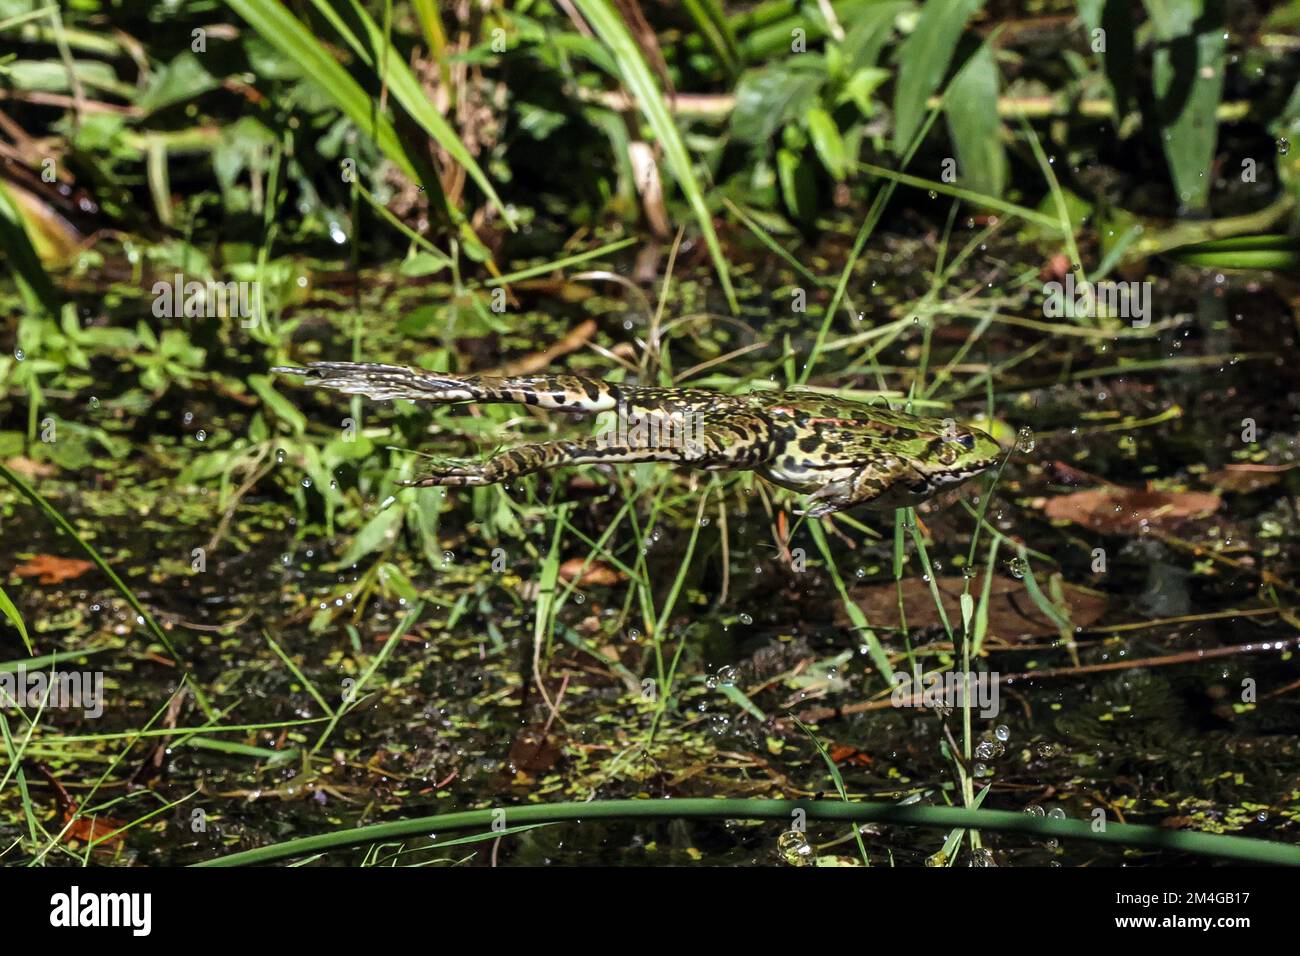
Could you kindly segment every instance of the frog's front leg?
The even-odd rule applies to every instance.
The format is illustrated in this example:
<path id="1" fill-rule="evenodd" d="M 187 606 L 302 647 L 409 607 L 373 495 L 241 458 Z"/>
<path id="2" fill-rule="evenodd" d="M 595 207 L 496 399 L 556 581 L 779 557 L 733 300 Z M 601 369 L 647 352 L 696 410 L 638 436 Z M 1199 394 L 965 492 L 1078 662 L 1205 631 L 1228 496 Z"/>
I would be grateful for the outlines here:
<path id="1" fill-rule="evenodd" d="M 443 486 L 478 486 L 498 483 L 540 471 L 559 467 L 598 463 L 671 462 L 684 460 L 682 451 L 666 447 L 646 447 L 614 446 L 600 438 L 582 441 L 565 440 L 524 445 L 505 451 L 481 463 L 442 469 L 424 477 L 407 483 L 416 487 Z"/>

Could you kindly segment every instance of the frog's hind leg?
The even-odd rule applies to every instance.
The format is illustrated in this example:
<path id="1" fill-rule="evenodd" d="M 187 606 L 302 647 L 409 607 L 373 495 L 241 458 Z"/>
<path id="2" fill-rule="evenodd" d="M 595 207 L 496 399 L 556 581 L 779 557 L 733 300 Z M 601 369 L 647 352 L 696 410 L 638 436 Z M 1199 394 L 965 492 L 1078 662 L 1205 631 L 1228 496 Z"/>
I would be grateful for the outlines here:
<path id="1" fill-rule="evenodd" d="M 598 412 L 616 408 L 622 399 L 616 385 L 570 375 L 524 377 L 463 376 L 383 364 L 338 362 L 334 363 L 314 363 L 305 368 L 276 367 L 273 372 L 301 376 L 306 384 L 364 396 L 377 400 L 400 399 L 446 404 L 477 402 L 490 403 L 518 403 L 567 412 Z"/>
<path id="2" fill-rule="evenodd" d="M 600 463 L 625 463 L 681 460 L 681 454 L 669 448 L 657 447 L 637 448 L 614 446 L 598 438 L 584 441 L 565 440 L 523 445 L 498 454 L 481 463 L 441 469 L 406 484 L 417 487 L 444 486 L 478 486 L 498 483 L 540 471 L 565 466 Z"/>

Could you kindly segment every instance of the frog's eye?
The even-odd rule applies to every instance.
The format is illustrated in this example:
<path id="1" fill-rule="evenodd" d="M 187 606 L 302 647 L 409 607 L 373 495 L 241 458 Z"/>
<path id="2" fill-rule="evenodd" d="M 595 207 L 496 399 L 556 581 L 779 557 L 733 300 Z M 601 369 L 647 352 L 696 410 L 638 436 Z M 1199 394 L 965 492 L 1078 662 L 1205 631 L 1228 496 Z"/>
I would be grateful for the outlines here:
<path id="1" fill-rule="evenodd" d="M 957 439 L 958 443 L 962 445 L 968 451 L 973 450 L 975 443 L 975 437 L 970 434 L 962 434 Z"/>

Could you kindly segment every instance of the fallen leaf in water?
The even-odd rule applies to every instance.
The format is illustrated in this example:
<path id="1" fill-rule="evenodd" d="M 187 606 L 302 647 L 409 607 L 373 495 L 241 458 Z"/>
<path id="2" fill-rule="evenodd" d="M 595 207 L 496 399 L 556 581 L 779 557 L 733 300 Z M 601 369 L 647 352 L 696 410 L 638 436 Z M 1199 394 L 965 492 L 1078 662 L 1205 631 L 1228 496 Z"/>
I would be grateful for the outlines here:
<path id="1" fill-rule="evenodd" d="M 577 586 L 613 586 L 624 580 L 625 575 L 609 564 L 599 561 L 593 561 L 584 568 L 585 558 L 573 558 L 564 562 L 559 569 L 559 576 L 564 581 L 575 582 Z"/>
<path id="2" fill-rule="evenodd" d="M 86 560 L 65 558 L 42 554 L 35 556 L 30 560 L 15 567 L 12 572 L 22 578 L 36 577 L 40 584 L 57 584 L 77 577 L 94 567 L 93 563 Z"/>
<path id="3" fill-rule="evenodd" d="M 1293 465 L 1269 465 L 1244 463 L 1228 465 L 1224 468 L 1203 475 L 1206 482 L 1223 491 L 1248 494 L 1260 489 L 1277 483 L 1280 479 L 1280 474 L 1290 469 Z"/>
<path id="4" fill-rule="evenodd" d="M 82 816 L 72 821 L 63 834 L 64 842 L 78 841 L 85 844 L 96 843 L 96 849 L 111 850 L 120 845 L 125 834 L 120 831 L 127 826 L 126 821 L 106 816 L 90 817 Z M 65 815 L 65 822 L 69 815 Z"/>
<path id="5" fill-rule="evenodd" d="M 8 459 L 5 463 L 7 467 L 21 475 L 28 478 L 50 477 L 58 474 L 58 467 L 49 463 L 35 461 L 26 457 L 16 456 Z"/>
<path id="6" fill-rule="evenodd" d="M 1026 590 L 1025 582 L 996 574 L 991 582 L 988 612 L 988 635 L 1010 640 L 1057 635 L 1058 629 L 1055 623 L 1042 612 Z M 873 626 L 896 628 L 900 626 L 898 586 L 893 582 L 852 589 L 849 594 Z M 908 629 L 923 629 L 942 625 L 928 582 L 915 577 L 902 580 L 903 607 Z M 1100 618 L 1109 603 L 1103 594 L 1065 583 L 1063 589 L 1069 619 L 1076 627 L 1086 627 Z M 962 576 L 938 578 L 937 585 L 950 624 L 957 630 L 961 622 L 960 598 L 966 582 Z M 983 574 L 970 582 L 970 593 L 977 606 L 982 594 Z M 848 627 L 851 623 L 841 604 L 836 607 L 837 622 Z"/>
<path id="7" fill-rule="evenodd" d="M 1067 520 L 1099 532 L 1115 534 L 1137 534 L 1144 527 L 1163 529 L 1171 527 L 1188 518 L 1204 516 L 1216 511 L 1220 503 L 1219 495 L 1201 492 L 1167 492 L 1111 486 L 1078 492 L 1047 499 L 1044 508 L 1046 515 L 1054 520 Z"/>
<path id="8" fill-rule="evenodd" d="M 525 729 L 512 743 L 508 755 L 509 763 L 516 772 L 543 773 L 552 769 L 561 759 L 563 752 L 559 742 L 555 735 L 542 733 L 540 729 Z"/>
<path id="9" fill-rule="evenodd" d="M 838 765 L 870 766 L 873 762 L 871 757 L 866 753 L 852 746 L 835 744 L 831 746 L 829 753 L 832 761 Z"/>

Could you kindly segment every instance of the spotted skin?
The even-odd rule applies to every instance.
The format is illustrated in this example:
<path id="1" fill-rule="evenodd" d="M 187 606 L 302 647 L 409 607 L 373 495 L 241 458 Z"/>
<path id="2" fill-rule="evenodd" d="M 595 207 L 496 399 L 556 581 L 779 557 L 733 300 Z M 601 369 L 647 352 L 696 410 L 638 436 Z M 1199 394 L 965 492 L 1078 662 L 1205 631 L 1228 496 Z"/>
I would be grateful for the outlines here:
<path id="1" fill-rule="evenodd" d="M 710 470 L 753 470 L 775 484 L 809 495 L 806 514 L 817 517 L 860 505 L 877 508 L 914 505 L 993 466 L 1002 450 L 988 434 L 947 419 L 926 418 L 809 392 L 757 393 L 734 397 L 706 390 L 630 386 L 565 375 L 512 378 L 450 375 L 395 366 L 357 363 L 316 363 L 304 368 L 277 368 L 272 371 L 302 377 L 307 384 L 378 399 L 403 399 L 441 403 L 517 403 L 570 413 L 617 412 L 620 425 L 612 432 L 584 441 L 568 440 L 518 446 L 477 464 L 445 468 L 411 483 L 418 486 L 471 486 L 491 484 L 550 468 L 591 463 L 669 462 Z"/>

